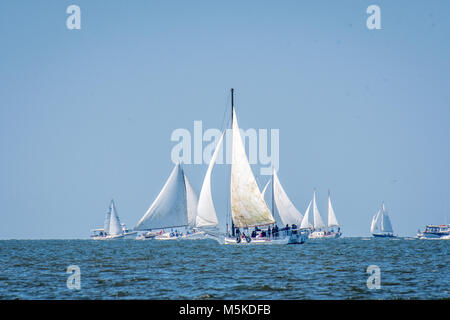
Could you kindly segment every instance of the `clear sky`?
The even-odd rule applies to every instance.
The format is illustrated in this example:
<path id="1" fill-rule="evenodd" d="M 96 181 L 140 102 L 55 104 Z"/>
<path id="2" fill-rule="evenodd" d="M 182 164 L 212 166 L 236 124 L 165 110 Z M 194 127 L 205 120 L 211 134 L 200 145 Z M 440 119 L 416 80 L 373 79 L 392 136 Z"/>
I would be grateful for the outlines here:
<path id="1" fill-rule="evenodd" d="M 179 127 L 193 131 L 194 120 L 203 120 L 203 128 L 221 128 L 224 111 L 229 105 L 229 89 L 234 86 L 239 123 L 242 128 L 276 128 L 280 130 L 280 180 L 294 204 L 303 213 L 316 187 L 319 208 L 325 221 L 326 215 L 327 188 L 331 189 L 334 208 L 345 236 L 368 236 L 372 216 L 385 201 L 395 232 L 401 236 L 411 236 L 426 224 L 450 222 L 450 153 L 448 139 L 450 135 L 450 1 L 120 1 L 0 1 L 0 238 L 88 238 L 90 228 L 101 227 L 110 199 L 114 198 L 122 221 L 132 228 L 152 203 L 173 168 L 169 153 L 176 143 L 170 140 L 171 132 Z M 213 176 L 214 201 L 220 218 L 225 216 L 229 183 L 226 166 L 218 166 Z M 194 188 L 199 192 L 207 165 L 191 165 L 184 168 Z M 381 30 L 368 30 L 366 7 L 375 3 L 381 7 Z M 81 7 L 81 30 L 68 30 L 66 9 L 71 3 Z M 269 177 L 258 177 L 261 186 Z"/>

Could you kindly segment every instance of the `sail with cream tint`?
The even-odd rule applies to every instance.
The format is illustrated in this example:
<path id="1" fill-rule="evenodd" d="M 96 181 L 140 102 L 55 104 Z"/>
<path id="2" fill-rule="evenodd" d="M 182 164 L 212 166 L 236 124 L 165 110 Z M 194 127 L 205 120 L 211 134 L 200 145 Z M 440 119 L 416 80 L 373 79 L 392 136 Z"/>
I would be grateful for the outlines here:
<path id="1" fill-rule="evenodd" d="M 211 186 L 211 179 L 212 171 L 216 161 L 217 157 L 222 145 L 224 134 L 222 134 L 217 144 L 214 152 L 209 164 L 203 183 L 199 198 L 197 210 L 196 223 L 196 227 L 201 228 L 214 227 L 218 227 L 218 220 L 214 204 L 212 197 Z"/>
<path id="2" fill-rule="evenodd" d="M 240 228 L 268 225 L 275 223 L 274 219 L 263 198 L 249 164 L 241 136 L 236 116 L 235 110 L 233 108 L 232 133 L 232 154 L 231 177 L 231 207 L 233 223 L 235 227 Z"/>

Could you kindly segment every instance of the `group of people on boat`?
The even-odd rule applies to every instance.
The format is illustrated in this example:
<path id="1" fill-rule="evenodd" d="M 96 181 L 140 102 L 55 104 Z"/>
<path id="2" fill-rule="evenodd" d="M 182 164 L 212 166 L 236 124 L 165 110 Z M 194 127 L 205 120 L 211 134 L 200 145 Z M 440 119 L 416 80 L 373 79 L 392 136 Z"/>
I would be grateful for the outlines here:
<path id="1" fill-rule="evenodd" d="M 291 231 L 296 234 L 298 227 L 295 223 L 290 226 L 287 224 L 284 228 L 279 228 L 277 224 L 272 226 L 272 229 L 269 225 L 267 229 L 261 229 L 256 225 L 254 229 L 250 234 L 250 238 L 272 238 L 274 239 L 287 236 L 290 230 Z M 237 238 L 245 239 L 248 237 L 245 232 L 241 232 L 239 228 L 235 228 L 235 234 Z"/>

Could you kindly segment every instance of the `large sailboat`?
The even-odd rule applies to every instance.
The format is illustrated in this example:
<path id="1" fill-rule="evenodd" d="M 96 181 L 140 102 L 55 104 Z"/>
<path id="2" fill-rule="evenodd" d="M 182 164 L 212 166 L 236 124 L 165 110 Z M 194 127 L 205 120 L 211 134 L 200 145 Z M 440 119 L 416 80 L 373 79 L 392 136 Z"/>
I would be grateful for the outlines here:
<path id="1" fill-rule="evenodd" d="M 370 231 L 373 236 L 376 237 L 390 238 L 394 237 L 392 225 L 389 217 L 386 211 L 385 206 L 383 201 L 382 206 L 382 208 L 374 215 L 372 219 Z"/>
<path id="2" fill-rule="evenodd" d="M 159 194 L 150 207 L 134 228 L 137 231 L 144 231 L 136 239 L 174 240 L 176 239 L 195 238 L 205 234 L 196 231 L 195 226 L 198 198 L 196 194 L 188 180 L 180 163 L 176 164 L 169 177 Z"/>
<path id="3" fill-rule="evenodd" d="M 102 229 L 95 229 L 91 230 L 91 238 L 94 240 L 109 240 L 130 239 L 134 238 L 138 232 L 127 229 L 125 225 L 121 224 L 114 201 L 112 199 L 109 208 L 105 215 L 104 226 Z"/>
<path id="4" fill-rule="evenodd" d="M 217 145 L 206 173 L 200 195 L 197 213 L 197 227 L 211 235 L 215 236 L 218 241 L 225 244 L 276 244 L 301 243 L 298 236 L 294 235 L 291 230 L 285 237 L 274 237 L 269 227 L 274 224 L 275 220 L 265 201 L 252 172 L 245 150 L 237 121 L 236 113 L 234 107 L 234 89 L 231 89 L 232 157 L 230 187 L 231 217 L 227 217 L 231 223 L 226 223 L 227 227 L 226 234 L 218 232 L 218 226 L 219 222 L 215 210 L 211 192 L 211 173 L 219 150 L 221 146 L 224 134 L 221 137 Z M 251 234 L 250 228 L 254 228 L 254 232 Z"/>
<path id="5" fill-rule="evenodd" d="M 313 198 L 310 202 L 305 212 L 305 215 L 300 225 L 300 230 L 309 229 L 309 239 L 335 239 L 339 238 L 342 234 L 340 231 L 340 226 L 338 222 L 333 208 L 331 203 L 330 192 L 328 190 L 328 231 L 326 228 L 325 224 L 322 219 L 316 203 L 315 189 L 313 193 Z M 309 215 L 311 204 L 313 205 L 313 221 L 310 221 L 310 215 Z"/>

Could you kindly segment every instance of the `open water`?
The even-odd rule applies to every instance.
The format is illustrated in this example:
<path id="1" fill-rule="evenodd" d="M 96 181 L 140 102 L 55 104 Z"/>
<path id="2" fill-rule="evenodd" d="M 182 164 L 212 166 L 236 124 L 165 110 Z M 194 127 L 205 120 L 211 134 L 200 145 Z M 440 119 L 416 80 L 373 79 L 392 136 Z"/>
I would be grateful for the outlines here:
<path id="1" fill-rule="evenodd" d="M 448 251 L 450 240 L 342 238 L 335 240 L 310 240 L 302 245 L 244 246 L 222 245 L 213 240 L 155 241 L 29 240 L 0 240 L 0 299 L 450 299 L 450 261 Z M 77 265 L 80 269 L 80 290 L 67 288 L 67 278 L 72 275 L 66 272 L 69 265 Z M 367 283 L 370 276 L 366 269 L 371 265 L 379 266 L 380 289 L 369 289 Z"/>

